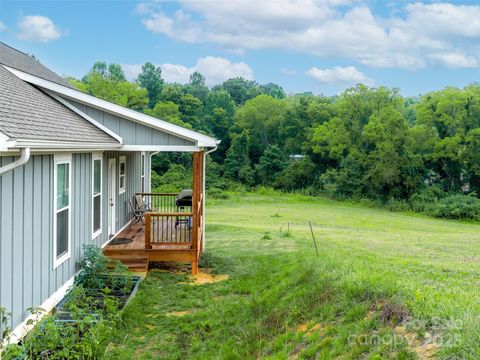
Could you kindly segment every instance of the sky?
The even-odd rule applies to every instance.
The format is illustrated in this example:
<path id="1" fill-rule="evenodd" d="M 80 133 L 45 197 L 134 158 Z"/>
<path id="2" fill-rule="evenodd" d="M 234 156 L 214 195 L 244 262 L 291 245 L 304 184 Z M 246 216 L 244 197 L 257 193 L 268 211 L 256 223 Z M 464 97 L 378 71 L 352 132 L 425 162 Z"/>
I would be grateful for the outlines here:
<path id="1" fill-rule="evenodd" d="M 34 55 L 45 65 L 60 74 L 79 78 L 86 74 L 96 60 L 121 64 L 129 80 L 134 80 L 145 62 L 151 62 L 161 67 L 164 79 L 169 82 L 186 83 L 194 70 L 206 76 L 207 85 L 212 86 L 232 77 L 241 76 L 261 84 L 272 82 L 279 84 L 289 93 L 310 92 L 315 94 L 334 95 L 357 83 L 398 88 L 404 96 L 414 96 L 451 86 L 462 87 L 480 80 L 480 0 L 441 2 L 426 1 L 422 2 L 376 0 L 259 0 L 135 1 L 126 0 L 108 1 L 22 1 L 0 0 L 0 40 L 20 50 Z"/>

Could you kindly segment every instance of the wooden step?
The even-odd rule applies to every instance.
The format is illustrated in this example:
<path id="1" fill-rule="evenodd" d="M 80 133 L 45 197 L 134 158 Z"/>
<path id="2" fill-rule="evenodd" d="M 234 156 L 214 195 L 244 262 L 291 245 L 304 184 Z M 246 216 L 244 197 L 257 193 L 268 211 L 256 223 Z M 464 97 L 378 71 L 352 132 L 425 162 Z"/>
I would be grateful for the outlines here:
<path id="1" fill-rule="evenodd" d="M 143 272 L 148 270 L 149 263 L 148 259 L 149 258 L 144 256 L 124 255 L 110 255 L 109 257 L 113 260 L 118 260 L 128 267 L 130 271 L 139 272 Z"/>

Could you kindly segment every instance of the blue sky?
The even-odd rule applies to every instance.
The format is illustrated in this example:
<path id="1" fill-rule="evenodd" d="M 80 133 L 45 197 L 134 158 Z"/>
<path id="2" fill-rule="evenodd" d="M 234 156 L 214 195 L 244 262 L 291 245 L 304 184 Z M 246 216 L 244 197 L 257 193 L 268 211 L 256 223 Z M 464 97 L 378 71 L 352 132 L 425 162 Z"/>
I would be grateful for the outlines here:
<path id="1" fill-rule="evenodd" d="M 0 5 L 0 40 L 23 51 L 34 54 L 43 63 L 60 74 L 82 77 L 96 60 L 121 63 L 128 77 L 133 79 L 144 62 L 149 61 L 161 66 L 165 78 L 170 81 L 185 82 L 192 71 L 198 70 L 206 76 L 208 85 L 213 85 L 233 76 L 243 76 L 262 83 L 273 82 L 280 84 L 288 92 L 312 91 L 317 94 L 333 95 L 358 82 L 376 86 L 398 87 L 405 96 L 416 95 L 451 85 L 461 87 L 480 80 L 480 1 L 431 2 L 335 0 L 195 1 L 163 1 L 145 2 L 123 1 L 15 1 L 1 0 Z"/>

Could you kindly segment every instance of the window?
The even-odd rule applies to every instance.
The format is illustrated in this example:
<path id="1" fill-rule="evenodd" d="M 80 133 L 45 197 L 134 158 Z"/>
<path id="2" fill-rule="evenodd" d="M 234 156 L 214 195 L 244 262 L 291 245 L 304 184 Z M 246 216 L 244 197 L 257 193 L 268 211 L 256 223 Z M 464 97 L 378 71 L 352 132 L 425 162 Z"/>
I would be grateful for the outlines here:
<path id="1" fill-rule="evenodd" d="M 141 191 L 144 192 L 145 192 L 145 153 L 142 153 L 141 156 Z"/>
<path id="2" fill-rule="evenodd" d="M 119 159 L 119 194 L 121 194 L 125 192 L 126 190 L 126 157 L 124 156 L 120 156 Z"/>
<path id="3" fill-rule="evenodd" d="M 57 267 L 70 257 L 71 229 L 71 195 L 70 191 L 71 187 L 71 155 L 66 156 L 55 156 L 54 179 L 54 194 L 55 192 L 54 207 L 55 211 L 54 218 L 54 268 Z"/>
<path id="4" fill-rule="evenodd" d="M 92 226 L 92 238 L 96 237 L 103 231 L 101 230 L 102 224 L 102 160 L 101 155 L 94 155 L 92 163 Z"/>

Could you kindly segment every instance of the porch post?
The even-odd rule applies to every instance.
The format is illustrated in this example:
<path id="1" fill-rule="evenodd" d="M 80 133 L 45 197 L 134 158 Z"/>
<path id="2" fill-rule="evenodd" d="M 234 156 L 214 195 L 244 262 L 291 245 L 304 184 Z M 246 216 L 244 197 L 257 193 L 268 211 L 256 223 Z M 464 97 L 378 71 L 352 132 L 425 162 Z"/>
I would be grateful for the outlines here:
<path id="1" fill-rule="evenodd" d="M 201 246 L 203 234 L 203 200 L 204 166 L 204 162 L 203 164 L 204 156 L 203 151 L 193 153 L 193 186 L 192 209 L 193 215 L 192 238 L 192 249 L 196 250 L 196 260 L 192 262 L 192 273 L 195 274 L 198 272 L 198 262 L 201 250 Z"/>

